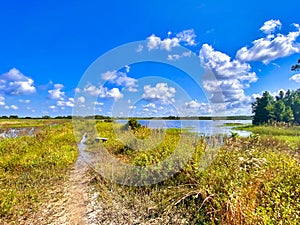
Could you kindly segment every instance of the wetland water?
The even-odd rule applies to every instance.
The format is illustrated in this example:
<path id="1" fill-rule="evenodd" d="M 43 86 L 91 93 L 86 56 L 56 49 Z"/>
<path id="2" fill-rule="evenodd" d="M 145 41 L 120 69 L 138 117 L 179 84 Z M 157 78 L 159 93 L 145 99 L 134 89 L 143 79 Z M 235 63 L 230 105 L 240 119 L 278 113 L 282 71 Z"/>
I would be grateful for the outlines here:
<path id="1" fill-rule="evenodd" d="M 246 125 L 246 124 L 250 124 L 253 122 L 250 120 L 157 120 L 154 119 L 150 120 L 137 120 L 141 125 L 146 126 L 150 128 L 161 128 L 165 129 L 168 128 L 172 128 L 189 129 L 190 131 L 198 133 L 200 135 L 210 136 L 218 134 L 225 135 L 230 135 L 233 131 L 244 137 L 249 136 L 252 132 L 245 131 L 233 130 L 233 126 L 227 126 L 226 124 L 234 123 Z M 127 120 L 116 120 L 117 123 L 123 124 L 127 123 Z"/>
<path id="2" fill-rule="evenodd" d="M 37 130 L 35 127 L 27 127 L 25 128 L 6 128 L 0 129 L 0 138 L 16 138 L 22 136 L 33 136 Z"/>

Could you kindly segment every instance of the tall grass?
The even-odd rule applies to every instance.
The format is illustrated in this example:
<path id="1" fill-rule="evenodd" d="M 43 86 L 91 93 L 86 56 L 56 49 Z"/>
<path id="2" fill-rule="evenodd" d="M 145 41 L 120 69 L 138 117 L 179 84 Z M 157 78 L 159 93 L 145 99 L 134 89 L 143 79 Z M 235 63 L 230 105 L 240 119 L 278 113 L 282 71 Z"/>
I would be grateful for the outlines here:
<path id="1" fill-rule="evenodd" d="M 247 138 L 226 138 L 223 146 L 217 151 L 213 151 L 216 155 L 212 163 L 204 170 L 200 167 L 202 159 L 211 148 L 204 137 L 189 142 L 189 139 L 184 140 L 194 147 L 194 153 L 192 158 L 183 169 L 170 178 L 160 183 L 141 187 L 122 186 L 104 179 L 96 173 L 93 183 L 100 193 L 99 200 L 108 214 L 101 216 L 103 223 L 123 223 L 125 219 L 128 224 L 134 223 L 157 224 L 298 224 L 300 216 L 300 154 L 285 141 L 276 138 L 253 135 Z M 147 166 L 165 159 L 165 155 L 171 154 L 179 134 L 175 132 L 166 132 L 164 141 L 155 148 L 141 151 L 132 150 L 124 151 L 116 150 L 124 147 L 121 143 L 115 144 L 114 136 L 109 133 L 109 124 L 97 124 L 99 132 L 108 136 L 113 139 L 104 144 L 107 149 L 129 164 Z"/>
<path id="2" fill-rule="evenodd" d="M 71 166 L 75 161 L 78 153 L 76 147 L 70 123 L 65 123 L 58 126 L 46 128 L 39 133 L 34 137 L 25 137 L 2 139 L 0 141 L 0 223 L 4 221 L 17 221 L 18 218 L 27 216 L 37 211 L 40 203 L 52 197 L 48 191 L 58 185 L 61 185 L 66 177 Z"/>

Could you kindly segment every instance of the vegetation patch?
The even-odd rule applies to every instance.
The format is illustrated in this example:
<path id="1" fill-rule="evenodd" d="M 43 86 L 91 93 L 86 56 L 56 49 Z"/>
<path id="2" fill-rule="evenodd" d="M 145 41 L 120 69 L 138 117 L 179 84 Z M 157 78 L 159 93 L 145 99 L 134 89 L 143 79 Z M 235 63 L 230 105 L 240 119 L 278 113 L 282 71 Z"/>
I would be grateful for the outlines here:
<path id="1" fill-rule="evenodd" d="M 25 218 L 37 212 L 39 205 L 46 200 L 54 197 L 48 191 L 58 185 L 63 185 L 64 179 L 66 179 L 69 173 L 69 170 L 74 163 L 78 155 L 76 146 L 70 123 L 65 123 L 58 126 L 52 127 L 48 127 L 39 132 L 36 136 L 29 137 L 9 138 L 0 140 L 0 222 L 17 221 L 18 218 Z"/>

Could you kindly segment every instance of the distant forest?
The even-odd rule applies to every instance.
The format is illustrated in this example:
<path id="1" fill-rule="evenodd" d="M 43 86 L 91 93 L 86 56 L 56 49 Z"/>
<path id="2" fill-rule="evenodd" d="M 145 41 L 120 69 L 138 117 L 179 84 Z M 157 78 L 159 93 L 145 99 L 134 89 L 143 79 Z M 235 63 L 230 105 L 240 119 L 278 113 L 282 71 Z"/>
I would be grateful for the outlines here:
<path id="1" fill-rule="evenodd" d="M 264 124 L 273 122 L 283 122 L 296 124 L 300 125 L 300 89 L 294 91 L 289 90 L 285 93 L 282 91 L 280 91 L 278 96 L 274 97 L 267 91 L 263 93 L 262 97 L 257 98 L 255 102 L 252 105 L 252 112 L 254 113 L 253 120 L 254 125 Z"/>

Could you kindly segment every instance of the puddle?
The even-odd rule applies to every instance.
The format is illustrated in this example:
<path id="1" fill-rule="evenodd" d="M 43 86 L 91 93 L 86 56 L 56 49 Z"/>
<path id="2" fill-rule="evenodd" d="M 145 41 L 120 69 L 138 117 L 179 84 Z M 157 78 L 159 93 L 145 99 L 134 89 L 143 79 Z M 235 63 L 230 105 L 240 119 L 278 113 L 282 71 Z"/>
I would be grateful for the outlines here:
<path id="1" fill-rule="evenodd" d="M 87 134 L 84 134 L 79 144 L 78 145 L 78 157 L 75 165 L 78 169 L 79 166 L 82 166 L 82 164 L 89 165 L 91 166 L 94 160 L 94 157 L 92 153 L 85 151 L 87 146 L 86 146 L 85 142 L 87 141 Z"/>
<path id="2" fill-rule="evenodd" d="M 0 129 L 0 138 L 15 138 L 23 136 L 34 136 L 36 134 L 37 130 L 36 128 L 32 127 L 27 127 L 25 128 L 8 128 Z"/>

